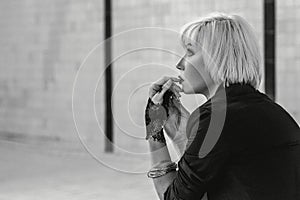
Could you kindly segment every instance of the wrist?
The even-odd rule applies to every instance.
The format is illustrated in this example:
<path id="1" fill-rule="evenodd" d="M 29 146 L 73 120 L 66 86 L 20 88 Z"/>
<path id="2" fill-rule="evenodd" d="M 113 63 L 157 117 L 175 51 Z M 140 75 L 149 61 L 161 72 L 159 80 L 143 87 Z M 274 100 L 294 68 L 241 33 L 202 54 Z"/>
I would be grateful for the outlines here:
<path id="1" fill-rule="evenodd" d="M 165 143 L 160 142 L 156 141 L 152 140 L 154 139 L 151 139 L 147 140 L 150 147 L 150 150 L 151 152 L 156 151 L 160 149 L 164 148 L 168 145 Z"/>
<path id="2" fill-rule="evenodd" d="M 171 160 L 171 156 L 170 156 L 168 148 L 166 144 L 157 142 L 158 141 L 148 140 L 149 147 L 151 155 L 151 162 L 153 165 L 158 163 L 164 160 Z"/>
<path id="3" fill-rule="evenodd" d="M 186 134 L 185 133 L 177 132 L 177 135 L 176 133 L 175 137 L 172 138 L 173 143 L 174 142 L 178 142 L 185 141 L 187 140 Z"/>
<path id="4" fill-rule="evenodd" d="M 173 147 L 174 145 L 176 152 L 177 150 L 177 154 L 181 157 L 184 153 L 186 149 L 186 147 L 188 140 L 186 136 L 184 135 L 186 134 L 180 134 L 182 135 L 178 136 L 172 140 L 173 144 Z"/>

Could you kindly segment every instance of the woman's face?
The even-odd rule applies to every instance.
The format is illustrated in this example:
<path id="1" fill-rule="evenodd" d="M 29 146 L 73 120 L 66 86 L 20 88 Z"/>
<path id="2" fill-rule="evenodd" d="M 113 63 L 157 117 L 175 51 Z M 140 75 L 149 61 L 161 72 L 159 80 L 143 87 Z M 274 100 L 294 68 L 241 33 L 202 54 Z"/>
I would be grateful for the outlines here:
<path id="1" fill-rule="evenodd" d="M 183 80 L 179 83 L 182 85 L 182 89 L 185 94 L 197 94 L 195 93 L 203 94 L 206 96 L 209 94 L 208 87 L 210 87 L 213 82 L 209 74 L 205 68 L 203 59 L 203 55 L 200 50 L 193 46 L 189 43 L 188 45 L 187 43 L 186 53 L 179 61 L 176 66 L 176 68 L 180 70 L 180 78 Z"/>

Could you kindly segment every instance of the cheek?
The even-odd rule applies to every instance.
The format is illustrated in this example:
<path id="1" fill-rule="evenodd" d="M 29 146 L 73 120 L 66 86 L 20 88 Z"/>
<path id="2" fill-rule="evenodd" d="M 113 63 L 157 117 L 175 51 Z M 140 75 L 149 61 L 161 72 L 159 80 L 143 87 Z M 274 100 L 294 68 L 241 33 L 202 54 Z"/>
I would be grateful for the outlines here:
<path id="1" fill-rule="evenodd" d="M 186 64 L 186 67 L 184 71 L 184 77 L 185 77 L 187 81 L 185 85 L 186 92 L 193 93 L 201 93 L 206 87 L 206 79 L 205 77 L 207 74 L 206 70 L 204 68 L 204 63 L 201 56 L 194 56 L 196 57 L 192 57 L 189 61 L 189 64 Z"/>
<path id="2" fill-rule="evenodd" d="M 191 80 L 195 81 L 196 80 L 201 81 L 205 75 L 204 66 L 205 68 L 203 59 L 201 55 L 196 55 L 190 59 L 190 64 L 187 70 L 187 74 L 191 79 Z"/>
<path id="3" fill-rule="evenodd" d="M 186 74 L 188 77 L 189 82 L 193 85 L 195 86 L 196 85 L 201 83 L 202 81 L 203 83 L 203 77 L 202 79 L 203 73 L 204 72 L 199 71 L 201 70 L 195 69 L 195 68 L 191 66 L 187 71 Z"/>
<path id="4" fill-rule="evenodd" d="M 206 86 L 206 83 L 203 77 L 204 75 L 205 77 L 205 72 L 202 71 L 194 68 L 195 67 L 190 66 L 188 67 L 190 68 L 186 69 L 184 74 L 187 81 L 185 85 L 184 86 L 185 93 L 189 93 L 187 94 L 194 93 L 201 93 L 205 90 Z"/>

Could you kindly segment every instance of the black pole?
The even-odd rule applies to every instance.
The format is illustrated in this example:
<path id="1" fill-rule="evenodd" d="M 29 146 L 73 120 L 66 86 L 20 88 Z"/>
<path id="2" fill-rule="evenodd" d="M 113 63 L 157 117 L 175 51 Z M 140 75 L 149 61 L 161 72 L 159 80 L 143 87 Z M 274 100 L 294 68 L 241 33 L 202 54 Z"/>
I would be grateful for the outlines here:
<path id="1" fill-rule="evenodd" d="M 105 49 L 104 53 L 105 59 L 105 76 L 106 102 L 105 121 L 106 119 L 105 130 L 105 136 L 106 134 L 105 143 L 105 152 L 113 152 L 113 132 L 112 111 L 112 70 L 111 57 L 112 43 L 111 39 L 112 31 L 112 13 L 111 0 L 105 0 L 104 3 L 105 10 L 104 14 L 105 20 Z"/>
<path id="2" fill-rule="evenodd" d="M 275 4 L 275 0 L 264 0 L 264 53 L 265 75 L 265 89 L 266 93 L 271 99 L 275 100 L 275 80 L 276 67 L 275 64 L 275 47 L 276 49 L 275 42 L 275 29 L 276 21 L 275 14 L 276 16 L 275 9 L 276 9 Z"/>

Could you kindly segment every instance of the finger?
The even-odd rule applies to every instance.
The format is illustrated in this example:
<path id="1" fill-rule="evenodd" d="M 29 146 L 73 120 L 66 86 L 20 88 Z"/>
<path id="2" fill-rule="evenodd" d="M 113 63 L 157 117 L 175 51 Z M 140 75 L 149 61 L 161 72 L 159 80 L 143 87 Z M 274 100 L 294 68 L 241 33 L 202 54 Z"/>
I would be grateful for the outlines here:
<path id="1" fill-rule="evenodd" d="M 161 90 L 160 94 L 162 97 L 169 88 L 170 90 L 171 85 L 172 87 L 173 82 L 170 78 L 162 87 L 162 92 Z"/>
<path id="2" fill-rule="evenodd" d="M 172 83 L 173 83 L 171 79 L 170 79 L 162 86 L 162 90 L 160 92 L 156 92 L 153 96 L 152 99 L 153 103 L 157 104 L 161 104 L 163 101 L 163 96 L 167 90 L 171 87 Z"/>
<path id="3" fill-rule="evenodd" d="M 153 83 L 152 88 L 157 91 L 160 90 L 161 86 L 156 84 L 154 84 Z"/>
<path id="4" fill-rule="evenodd" d="M 172 82 L 179 82 L 180 80 L 180 79 L 176 77 L 165 76 L 163 77 L 157 81 L 153 83 L 149 89 L 149 97 L 152 99 L 155 95 L 157 93 L 161 90 L 163 85 L 167 83 L 166 82 L 169 80 L 172 80 Z M 166 91 L 163 92 L 163 93 L 164 94 Z"/>
<path id="5" fill-rule="evenodd" d="M 158 93 L 154 94 L 154 95 L 151 99 L 154 104 L 162 104 L 163 100 L 164 99 L 160 97 L 160 93 Z"/>
<path id="6" fill-rule="evenodd" d="M 152 84 L 149 89 L 149 97 L 152 98 L 157 92 L 161 90 L 163 85 L 169 80 L 171 79 L 174 82 L 179 82 L 180 80 L 179 78 L 167 76 L 165 76 L 163 77 L 157 81 Z"/>
<path id="7" fill-rule="evenodd" d="M 180 93 L 178 93 L 182 90 L 178 87 L 180 86 L 178 86 L 174 83 L 173 83 L 170 89 L 176 96 L 177 98 L 181 97 Z"/>
<path id="8" fill-rule="evenodd" d="M 177 99 L 181 97 L 181 96 L 178 92 L 174 92 L 175 95 Z"/>
<path id="9" fill-rule="evenodd" d="M 173 82 L 171 79 L 169 80 L 162 86 L 162 90 L 161 91 L 158 95 L 158 99 L 159 98 L 163 99 L 163 96 L 168 89 L 170 89 L 171 86 Z"/>
<path id="10" fill-rule="evenodd" d="M 180 93 L 173 88 L 171 87 L 170 89 L 176 97 L 177 98 L 181 97 Z"/>
<path id="11" fill-rule="evenodd" d="M 149 97 L 152 98 L 157 92 L 153 87 L 152 85 L 149 89 Z"/>
<path id="12" fill-rule="evenodd" d="M 169 90 L 176 95 L 176 93 L 178 93 L 173 87 L 173 86 L 172 84 Z"/>
<path id="13" fill-rule="evenodd" d="M 179 82 L 180 80 L 180 79 L 176 77 L 165 76 L 163 77 L 162 78 L 155 82 L 153 83 L 160 86 L 164 85 L 167 81 L 171 79 L 171 80 L 175 82 Z"/>
<path id="14" fill-rule="evenodd" d="M 181 92 L 183 91 L 181 87 L 174 83 L 172 85 L 172 89 L 173 87 L 176 91 Z"/>
<path id="15" fill-rule="evenodd" d="M 153 84 L 152 84 L 149 89 L 149 97 L 151 98 L 160 90 L 160 86 Z"/>
<path id="16" fill-rule="evenodd" d="M 174 82 L 180 82 L 182 80 L 176 77 L 171 77 L 170 79 Z"/>

